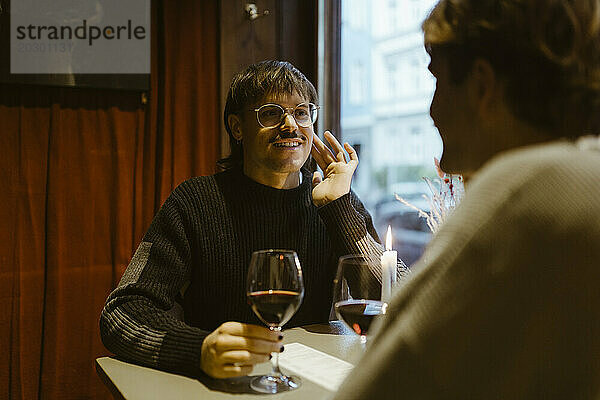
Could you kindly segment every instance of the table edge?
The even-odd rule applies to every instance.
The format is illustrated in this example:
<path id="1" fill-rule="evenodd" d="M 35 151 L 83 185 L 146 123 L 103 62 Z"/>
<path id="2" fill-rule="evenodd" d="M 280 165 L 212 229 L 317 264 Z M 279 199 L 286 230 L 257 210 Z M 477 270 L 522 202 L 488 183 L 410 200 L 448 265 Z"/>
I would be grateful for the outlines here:
<path id="1" fill-rule="evenodd" d="M 126 400 L 121 392 L 112 381 L 108 376 L 100 364 L 98 360 L 114 358 L 110 356 L 104 356 L 95 359 L 95 368 L 98 376 L 104 385 L 109 390 L 115 400 Z"/>

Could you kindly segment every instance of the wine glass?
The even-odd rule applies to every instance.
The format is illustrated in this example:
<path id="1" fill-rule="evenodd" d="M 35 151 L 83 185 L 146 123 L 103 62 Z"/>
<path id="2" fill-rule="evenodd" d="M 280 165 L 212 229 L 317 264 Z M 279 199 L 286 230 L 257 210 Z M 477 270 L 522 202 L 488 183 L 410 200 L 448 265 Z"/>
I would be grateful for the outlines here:
<path id="1" fill-rule="evenodd" d="M 348 255 L 340 257 L 336 277 L 334 281 L 334 306 L 337 316 L 351 329 L 360 336 L 362 345 L 366 343 L 368 331 L 376 316 L 385 314 L 388 305 L 381 300 L 382 284 L 382 269 L 380 260 L 363 255 Z"/>
<path id="2" fill-rule="evenodd" d="M 301 268 L 296 252 L 291 250 L 271 250 L 256 251 L 252 254 L 247 281 L 247 299 L 253 310 L 260 320 L 268 326 L 272 331 L 280 331 L 282 326 L 290 320 L 301 304 L 304 294 L 304 288 Z M 301 383 L 300 378 L 292 376 L 285 376 L 280 372 L 278 359 L 279 353 L 272 353 L 272 371 L 270 375 L 258 377 L 252 380 L 251 386 L 254 390 L 264 393 L 277 393 L 298 388 Z"/>

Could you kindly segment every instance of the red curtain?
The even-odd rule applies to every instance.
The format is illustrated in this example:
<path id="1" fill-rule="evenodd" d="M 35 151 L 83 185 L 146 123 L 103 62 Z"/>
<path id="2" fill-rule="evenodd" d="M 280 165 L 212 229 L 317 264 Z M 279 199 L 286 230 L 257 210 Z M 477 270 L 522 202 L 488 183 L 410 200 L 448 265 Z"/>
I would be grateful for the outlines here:
<path id="1" fill-rule="evenodd" d="M 187 177 L 213 173 L 219 150 L 220 118 L 218 95 L 218 6 L 216 1 L 199 2 L 191 0 L 175 2 L 153 1 L 152 69 L 150 101 L 144 105 L 139 93 L 100 89 L 80 89 L 0 85 L 0 285 L 0 398 L 21 399 L 93 399 L 111 397 L 94 372 L 94 359 L 107 353 L 98 337 L 98 317 L 108 293 L 114 288 L 156 210 L 175 186 Z"/>

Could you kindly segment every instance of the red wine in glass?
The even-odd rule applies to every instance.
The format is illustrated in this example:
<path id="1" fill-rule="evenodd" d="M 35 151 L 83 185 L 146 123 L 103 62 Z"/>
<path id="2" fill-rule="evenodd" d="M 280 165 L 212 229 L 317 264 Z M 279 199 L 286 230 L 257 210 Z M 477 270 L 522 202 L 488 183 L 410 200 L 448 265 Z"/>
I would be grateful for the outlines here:
<path id="1" fill-rule="evenodd" d="M 253 252 L 250 264 L 247 281 L 247 299 L 258 318 L 273 331 L 280 331 L 282 326 L 290 320 L 300 306 L 304 293 L 302 272 L 296 252 L 291 250 L 262 250 Z M 279 367 L 278 358 L 279 353 L 272 353 L 272 371 L 270 375 L 260 376 L 252 380 L 250 385 L 252 389 L 262 393 L 278 393 L 296 389 L 302 384 L 299 377 L 282 375 Z"/>
<path id="2" fill-rule="evenodd" d="M 265 290 L 248 293 L 247 297 L 252 309 L 262 322 L 271 327 L 278 327 L 283 325 L 288 322 L 295 313 L 299 306 L 302 298 L 299 292 L 284 290 Z"/>
<path id="3" fill-rule="evenodd" d="M 366 336 L 374 318 L 378 315 L 385 314 L 387 305 L 383 302 L 375 300 L 346 300 L 335 303 L 335 310 L 338 316 L 356 333 L 361 336 Z"/>
<path id="4" fill-rule="evenodd" d="M 334 283 L 334 305 L 337 316 L 351 329 L 360 336 L 361 343 L 365 344 L 369 330 L 374 319 L 378 316 L 386 313 L 387 303 L 381 301 L 382 275 L 381 263 L 379 258 L 366 255 L 348 255 L 339 258 L 338 269 Z"/>

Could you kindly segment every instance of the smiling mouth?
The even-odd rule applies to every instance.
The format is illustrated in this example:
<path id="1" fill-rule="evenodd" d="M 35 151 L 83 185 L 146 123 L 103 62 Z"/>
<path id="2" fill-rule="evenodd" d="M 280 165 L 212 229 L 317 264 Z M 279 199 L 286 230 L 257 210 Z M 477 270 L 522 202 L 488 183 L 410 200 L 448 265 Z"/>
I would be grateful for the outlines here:
<path id="1" fill-rule="evenodd" d="M 292 148 L 299 147 L 300 145 L 300 143 L 294 142 L 296 143 L 292 143 L 286 142 L 288 143 L 275 143 L 274 145 L 275 147 L 284 148 Z"/>
<path id="2" fill-rule="evenodd" d="M 292 140 L 280 140 L 273 142 L 273 146 L 280 148 L 295 148 L 300 146 L 304 143 L 300 140 L 296 139 Z"/>

